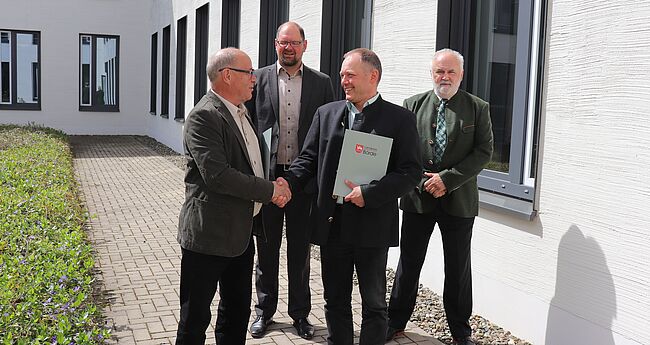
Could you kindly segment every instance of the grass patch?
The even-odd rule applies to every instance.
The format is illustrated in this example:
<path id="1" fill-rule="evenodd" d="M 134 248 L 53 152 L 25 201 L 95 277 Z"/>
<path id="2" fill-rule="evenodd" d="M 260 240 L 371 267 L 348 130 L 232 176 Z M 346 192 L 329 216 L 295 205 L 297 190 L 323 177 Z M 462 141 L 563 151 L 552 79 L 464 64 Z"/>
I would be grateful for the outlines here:
<path id="1" fill-rule="evenodd" d="M 104 327 L 97 301 L 93 296 L 93 273 L 94 261 L 91 247 L 86 238 L 83 229 L 85 213 L 79 199 L 72 163 L 72 158 L 66 135 L 60 131 L 34 126 L 23 127 L 13 126 L 0 126 L 0 342 L 7 344 L 94 344 L 103 343 L 110 335 L 110 331 Z"/>

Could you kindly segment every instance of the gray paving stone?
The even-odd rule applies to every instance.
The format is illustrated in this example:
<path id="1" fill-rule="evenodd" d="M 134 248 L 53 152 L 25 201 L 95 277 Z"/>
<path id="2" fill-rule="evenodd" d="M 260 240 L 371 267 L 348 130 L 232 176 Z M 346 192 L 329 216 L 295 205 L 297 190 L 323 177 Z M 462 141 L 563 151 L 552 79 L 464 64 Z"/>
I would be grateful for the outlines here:
<path id="1" fill-rule="evenodd" d="M 96 251 L 99 278 L 112 303 L 103 310 L 114 331 L 110 344 L 174 344 L 179 302 L 180 249 L 175 239 L 178 214 L 184 197 L 183 172 L 171 162 L 131 136 L 72 136 L 70 140 L 73 149 L 76 174 L 84 201 L 91 217 L 88 229 L 88 235 Z M 314 339 L 307 341 L 298 336 L 291 325 L 291 319 L 285 315 L 287 298 L 285 276 L 281 274 L 281 293 L 278 312 L 274 318 L 277 322 L 263 339 L 247 338 L 247 344 L 295 344 L 326 344 L 327 331 L 324 318 L 320 262 L 311 260 L 312 313 L 310 319 L 317 329 Z M 410 323 L 406 334 L 390 344 L 442 344 Z M 356 289 L 353 308 L 357 343 L 361 308 Z M 214 344 L 213 327 L 207 329 L 207 344 Z M 283 248 L 281 260 L 281 272 L 285 272 L 285 253 Z M 216 314 L 216 298 L 213 307 L 213 318 Z"/>

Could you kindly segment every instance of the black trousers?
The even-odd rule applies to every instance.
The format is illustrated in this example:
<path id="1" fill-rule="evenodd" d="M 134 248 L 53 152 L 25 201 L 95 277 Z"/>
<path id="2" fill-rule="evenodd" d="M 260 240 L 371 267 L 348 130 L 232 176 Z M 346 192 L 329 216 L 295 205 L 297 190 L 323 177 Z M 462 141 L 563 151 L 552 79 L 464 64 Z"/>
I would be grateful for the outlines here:
<path id="1" fill-rule="evenodd" d="M 397 329 L 403 329 L 410 318 L 415 306 L 420 274 L 425 258 L 430 237 L 437 222 L 439 226 L 443 244 L 445 277 L 444 282 L 443 302 L 448 323 L 453 338 L 461 338 L 471 335 L 469 320 L 472 310 L 471 246 L 471 240 L 474 217 L 468 218 L 457 217 L 446 214 L 439 205 L 434 212 L 422 214 L 404 212 L 401 231 L 400 250 L 400 257 L 388 309 L 390 326 Z"/>
<path id="2" fill-rule="evenodd" d="M 321 246 L 321 259 L 325 306 L 325 315 L 329 334 L 327 340 L 329 345 L 352 345 L 354 336 L 352 310 L 353 271 L 356 269 L 362 303 L 362 320 L 359 345 L 371 345 L 384 344 L 387 327 L 386 282 L 386 270 L 388 247 L 376 248 L 365 248 L 341 242 L 339 238 L 340 226 L 335 220 L 327 245 Z"/>
<path id="3" fill-rule="evenodd" d="M 252 291 L 251 280 L 254 252 L 254 247 L 252 237 L 248 247 L 242 255 L 232 258 L 202 254 L 182 249 L 180 288 L 180 318 L 177 334 L 176 344 L 205 344 L 205 332 L 210 322 L 211 316 L 210 306 L 219 285 L 220 298 L 215 329 L 216 345 L 238 345 L 245 344 L 248 320 L 250 316 L 250 298 Z"/>
<path id="4" fill-rule="evenodd" d="M 311 298 L 309 282 L 310 276 L 310 227 L 307 226 L 313 194 L 296 193 L 283 209 L 272 204 L 264 205 L 263 217 L 265 232 L 267 240 L 257 239 L 258 258 L 255 268 L 255 283 L 258 302 L 255 306 L 257 315 L 269 319 L 276 313 L 278 301 L 278 284 L 280 249 L 282 240 L 283 222 L 286 215 L 287 264 L 288 286 L 288 315 L 295 320 L 307 317 L 311 309 Z M 281 177 L 284 172 L 279 165 L 276 169 L 276 176 Z"/>

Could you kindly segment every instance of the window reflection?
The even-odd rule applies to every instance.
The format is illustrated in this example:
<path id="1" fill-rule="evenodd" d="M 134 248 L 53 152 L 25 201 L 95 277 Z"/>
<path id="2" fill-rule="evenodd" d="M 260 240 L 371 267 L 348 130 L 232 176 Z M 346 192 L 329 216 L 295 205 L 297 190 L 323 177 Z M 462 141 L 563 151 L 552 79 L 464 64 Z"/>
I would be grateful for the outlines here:
<path id="1" fill-rule="evenodd" d="M 0 104 L 4 103 L 7 104 L 11 102 L 11 89 L 10 85 L 11 75 L 11 49 L 10 32 L 0 32 Z"/>
<path id="2" fill-rule="evenodd" d="M 81 105 L 91 105 L 90 99 L 91 91 L 90 79 L 91 73 L 92 54 L 91 37 L 89 36 L 81 36 L 81 68 L 80 72 L 81 78 Z"/>
<path id="3" fill-rule="evenodd" d="M 512 126 L 513 101 L 515 77 L 517 26 L 519 0 L 483 0 L 475 2 L 476 9 L 475 26 L 475 40 L 476 44 L 472 52 L 473 58 L 468 68 L 474 77 L 468 86 L 473 93 L 489 102 L 494 136 L 494 151 L 491 162 L 487 165 L 487 169 L 504 172 L 509 172 L 510 149 Z"/>
<path id="4" fill-rule="evenodd" d="M 18 33 L 16 36 L 16 68 L 17 94 L 16 103 L 38 103 L 38 71 L 39 67 L 38 56 L 38 37 L 34 34 Z"/>
<path id="5" fill-rule="evenodd" d="M 96 85 L 94 101 L 95 101 L 95 105 L 116 105 L 116 90 L 115 86 L 116 82 L 116 76 L 115 71 L 117 52 L 117 38 L 97 37 L 95 42 L 97 54 L 96 60 L 97 64 L 96 73 Z"/>

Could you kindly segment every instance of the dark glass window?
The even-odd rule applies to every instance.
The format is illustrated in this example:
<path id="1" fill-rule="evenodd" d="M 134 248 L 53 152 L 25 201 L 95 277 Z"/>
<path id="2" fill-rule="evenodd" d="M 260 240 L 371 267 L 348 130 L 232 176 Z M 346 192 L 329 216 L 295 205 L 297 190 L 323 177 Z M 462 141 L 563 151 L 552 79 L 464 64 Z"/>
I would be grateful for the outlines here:
<path id="1" fill-rule="evenodd" d="M 260 2 L 260 11 L 259 54 L 258 65 L 261 67 L 269 65 L 275 62 L 277 58 L 274 43 L 274 41 L 278 26 L 287 21 L 289 17 L 289 0 L 269 0 Z"/>
<path id="2" fill-rule="evenodd" d="M 460 51 L 465 57 L 465 77 L 461 87 L 489 102 L 494 136 L 494 153 L 491 161 L 479 177 L 479 186 L 482 190 L 530 202 L 534 200 L 538 136 L 539 106 L 542 72 L 546 8 L 546 0 L 439 0 L 439 18 L 443 18 L 438 24 L 437 49 L 448 47 Z"/>
<path id="3" fill-rule="evenodd" d="M 206 69 L 208 53 L 209 12 L 209 3 L 207 3 L 196 10 L 195 43 L 195 73 L 194 96 L 194 103 L 196 104 L 207 91 L 207 80 Z"/>
<path id="4" fill-rule="evenodd" d="M 161 110 L 160 115 L 164 116 L 168 116 L 169 110 L 170 70 L 170 36 L 171 26 L 168 26 L 163 29 L 162 40 L 162 71 L 161 104 Z"/>
<path id="5" fill-rule="evenodd" d="M 343 55 L 352 49 L 360 47 L 371 48 L 372 36 L 372 12 L 373 4 L 372 0 L 347 1 L 341 0 L 323 0 L 323 7 L 321 61 L 320 60 L 321 71 L 329 75 L 333 83 L 335 98 L 339 99 L 343 98 L 343 89 L 335 86 L 340 84 L 340 78 L 339 73 Z"/>
<path id="6" fill-rule="evenodd" d="M 0 30 L 0 109 L 33 110 L 40 110 L 40 32 L 20 31 Z"/>
<path id="7" fill-rule="evenodd" d="M 156 114 L 157 110 L 157 65 L 158 47 L 157 40 L 158 36 L 157 32 L 152 34 L 151 39 L 151 51 L 150 86 L 150 114 Z"/>
<path id="8" fill-rule="evenodd" d="M 186 60 L 187 22 L 187 17 L 183 17 L 177 21 L 177 38 L 176 61 L 176 72 L 175 115 L 175 119 L 184 119 L 185 105 L 186 79 Z"/>
<path id="9" fill-rule="evenodd" d="M 221 44 L 222 48 L 231 47 L 239 47 L 239 41 L 241 10 L 240 0 L 222 0 L 222 17 Z"/>
<path id="10" fill-rule="evenodd" d="M 119 36 L 108 35 L 80 34 L 80 102 L 79 111 L 115 112 L 119 111 Z"/>

